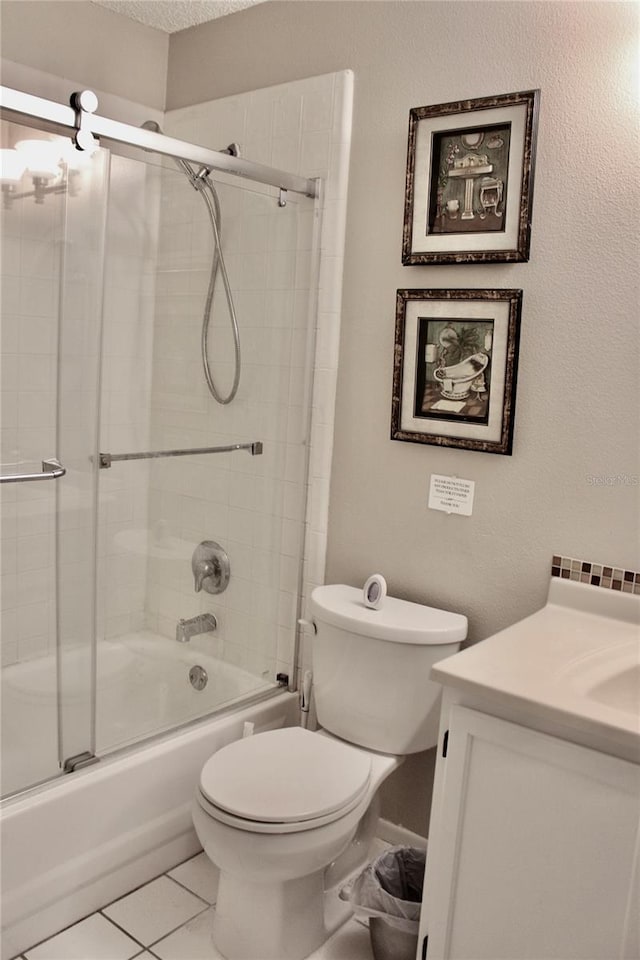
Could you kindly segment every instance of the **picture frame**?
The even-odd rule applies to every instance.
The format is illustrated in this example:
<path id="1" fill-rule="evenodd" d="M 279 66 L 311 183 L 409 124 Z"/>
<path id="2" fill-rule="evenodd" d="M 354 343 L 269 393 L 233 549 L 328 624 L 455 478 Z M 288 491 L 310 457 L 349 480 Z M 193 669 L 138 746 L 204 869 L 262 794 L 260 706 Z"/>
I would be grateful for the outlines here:
<path id="1" fill-rule="evenodd" d="M 535 158 L 540 90 L 530 90 L 502 95 L 414 108 L 410 110 L 405 195 L 402 259 L 404 265 L 449 264 L 529 261 Z"/>
<path id="2" fill-rule="evenodd" d="M 522 300 L 522 290 L 515 289 L 397 289 L 391 427 L 391 439 L 506 455 L 512 455 Z"/>

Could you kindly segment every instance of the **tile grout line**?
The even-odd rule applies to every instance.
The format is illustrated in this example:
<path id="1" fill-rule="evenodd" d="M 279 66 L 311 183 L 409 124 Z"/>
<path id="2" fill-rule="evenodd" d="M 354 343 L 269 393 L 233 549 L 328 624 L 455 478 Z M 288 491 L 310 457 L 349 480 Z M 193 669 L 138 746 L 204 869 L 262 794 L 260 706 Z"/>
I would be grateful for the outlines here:
<path id="1" fill-rule="evenodd" d="M 105 905 L 99 908 L 97 912 L 101 912 L 111 907 L 149 885 L 164 877 L 182 887 L 202 901 L 205 902 L 202 897 L 187 888 L 182 884 L 170 877 L 168 871 L 154 877 L 142 884 Z M 170 867 L 171 871 L 177 867 Z M 106 919 L 112 919 L 108 917 Z M 175 865 L 180 866 L 181 864 Z"/>
<path id="2" fill-rule="evenodd" d="M 51 935 L 29 946 L 25 952 L 17 956 L 12 960 L 28 960 L 27 953 L 78 925 L 93 916 L 100 915 L 141 947 L 141 951 L 148 950 L 149 946 L 144 944 L 118 923 L 104 913 L 105 910 L 134 893 L 164 876 L 171 881 L 193 895 L 205 905 L 202 910 L 195 914 L 190 919 L 198 916 L 211 906 L 207 901 L 178 881 L 168 875 L 167 871 L 137 886 L 130 891 L 74 921 Z M 169 869 L 173 870 L 200 855 L 194 854 Z M 163 936 L 168 936 L 178 930 L 183 924 L 174 928 Z M 165 937 L 161 937 L 151 943 L 156 944 Z M 135 953 L 134 957 L 140 955 Z"/>
<path id="3" fill-rule="evenodd" d="M 174 928 L 152 942 L 146 949 L 150 949 L 154 946 L 161 942 L 161 941 L 175 933 L 187 924 L 207 911 L 212 905 L 205 903 L 205 907 L 179 925 Z"/>
<path id="4" fill-rule="evenodd" d="M 106 921 L 114 926 L 142 948 L 143 952 L 147 947 L 136 937 L 135 937 L 119 924 L 103 913 L 103 907 L 94 912 L 103 917 Z M 140 953 L 132 955 L 134 956 L 129 960 L 131 960 Z"/>
<path id="5" fill-rule="evenodd" d="M 205 912 L 211 905 L 201 897 L 170 876 L 165 872 L 147 882 L 149 885 L 162 877 L 164 877 L 174 883 L 182 889 L 189 893 L 202 903 L 203 907 L 190 917 L 148 944 L 142 944 L 139 938 L 135 937 L 124 927 L 103 913 L 103 910 L 120 901 L 116 900 L 97 911 L 137 943 L 143 947 L 143 950 L 150 950 L 151 946 L 158 944 L 160 941 L 173 934 L 191 920 Z M 148 884 L 143 884 L 131 892 L 133 894 Z M 131 894 L 126 894 L 118 900 L 123 900 Z M 174 870 L 179 864 L 169 869 Z M 188 858 L 184 863 L 193 858 Z"/>
<path id="6" fill-rule="evenodd" d="M 23 955 L 18 955 L 14 960 L 29 960 L 27 954 L 47 942 L 57 937 L 101 912 L 102 908 L 99 908 L 67 925 L 50 936 L 43 939 L 29 946 Z M 135 943 L 140 943 L 136 939 L 132 937 Z M 109 920 L 109 918 L 105 917 L 103 918 Z"/>
<path id="7" fill-rule="evenodd" d="M 209 906 L 215 906 L 215 901 L 212 902 L 206 901 L 204 897 L 197 893 L 191 888 L 181 881 L 176 878 L 169 875 L 170 874 L 165 874 L 167 877 L 192 894 L 200 899 L 204 902 Z M 173 870 L 177 868 L 171 868 Z"/>
<path id="8" fill-rule="evenodd" d="M 135 944 L 140 947 L 140 951 L 132 956 L 129 960 L 134 960 L 147 950 L 157 960 L 162 960 L 152 952 L 152 948 L 184 927 L 197 917 L 201 916 L 210 908 L 215 909 L 216 903 L 210 903 L 182 882 L 170 876 L 169 872 L 195 859 L 202 854 L 200 853 L 191 856 L 172 867 L 164 873 L 154 877 L 125 894 L 68 925 L 50 936 L 29 947 L 23 954 L 17 956 L 12 960 L 28 960 L 27 953 L 35 949 L 41 945 L 59 936 L 74 927 L 94 916 L 100 916 L 129 938 Z M 200 901 L 203 907 L 187 919 L 148 944 L 145 944 L 117 921 L 106 915 L 103 911 L 163 877 L 164 877 Z M 382 841 L 388 846 L 388 842 Z"/>
<path id="9" fill-rule="evenodd" d="M 143 888 L 159 879 L 167 874 L 162 873 L 140 884 L 124 894 L 123 894 L 99 908 L 96 912 L 100 912 L 112 906 L 131 895 L 137 892 Z M 172 867 L 171 869 L 176 869 Z"/>

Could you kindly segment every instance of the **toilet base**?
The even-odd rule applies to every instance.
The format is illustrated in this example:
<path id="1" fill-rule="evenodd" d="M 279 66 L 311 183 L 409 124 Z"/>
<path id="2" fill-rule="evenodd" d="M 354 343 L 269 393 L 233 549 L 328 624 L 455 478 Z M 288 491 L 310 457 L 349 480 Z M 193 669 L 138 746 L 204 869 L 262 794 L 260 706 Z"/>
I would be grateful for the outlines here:
<path id="1" fill-rule="evenodd" d="M 331 932 L 325 927 L 324 906 L 324 870 L 307 876 L 282 883 L 256 883 L 226 872 L 221 875 L 213 924 L 213 943 L 227 960 L 302 960 L 323 944 Z M 246 904 L 246 909 L 238 909 L 240 904 Z"/>

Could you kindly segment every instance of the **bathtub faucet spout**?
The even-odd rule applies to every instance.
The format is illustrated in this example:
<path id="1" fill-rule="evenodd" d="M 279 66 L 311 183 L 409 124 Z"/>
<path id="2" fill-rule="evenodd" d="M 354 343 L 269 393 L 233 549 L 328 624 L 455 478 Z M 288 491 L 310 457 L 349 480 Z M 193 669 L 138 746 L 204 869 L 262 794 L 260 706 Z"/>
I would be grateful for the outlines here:
<path id="1" fill-rule="evenodd" d="M 206 613 L 189 619 L 180 619 L 177 624 L 176 629 L 176 641 L 183 643 L 189 641 L 192 636 L 215 631 L 217 627 L 217 620 L 214 614 L 210 613 Z"/>

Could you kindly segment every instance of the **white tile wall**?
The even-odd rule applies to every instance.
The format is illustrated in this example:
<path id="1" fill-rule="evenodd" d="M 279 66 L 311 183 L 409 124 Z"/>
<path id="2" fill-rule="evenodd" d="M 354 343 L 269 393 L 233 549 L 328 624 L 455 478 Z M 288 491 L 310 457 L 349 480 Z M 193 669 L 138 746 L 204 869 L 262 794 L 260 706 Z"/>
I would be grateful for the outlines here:
<path id="1" fill-rule="evenodd" d="M 149 525 L 160 526 L 188 550 L 203 538 L 219 540 L 231 557 L 232 579 L 225 595 L 195 595 L 188 565 L 184 560 L 149 561 L 148 625 L 171 635 L 177 617 L 212 609 L 219 618 L 218 645 L 227 660 L 272 678 L 276 671 L 290 672 L 294 646 L 299 557 L 306 528 L 304 592 L 323 581 L 340 319 L 341 287 L 353 75 L 347 71 L 274 87 L 174 111 L 164 118 L 167 133 L 216 149 L 239 141 L 243 156 L 304 175 L 324 177 L 328 203 L 320 241 L 320 288 L 316 330 L 309 329 L 309 291 L 314 279 L 312 255 L 313 211 L 311 204 L 291 198 L 284 211 L 275 206 L 273 190 L 260 192 L 225 181 L 220 186 L 226 259 L 233 287 L 242 338 L 243 374 L 237 398 L 226 409 L 215 404 L 206 393 L 199 364 L 199 340 L 203 299 L 206 293 L 211 230 L 204 205 L 179 174 L 168 172 L 163 188 L 154 369 L 152 428 L 154 444 L 206 444 L 258 439 L 265 441 L 265 455 L 256 459 L 240 454 L 153 465 Z M 211 332 L 215 375 L 228 387 L 232 373 L 232 349 L 224 300 L 221 296 L 215 304 Z M 307 349 L 315 350 L 315 381 L 312 405 L 310 476 L 306 475 L 305 365 Z"/>
<path id="2" fill-rule="evenodd" d="M 155 278 L 157 266 L 161 169 L 146 162 L 113 155 L 110 168 L 103 310 L 103 340 L 99 450 L 113 453 L 151 450 L 151 380 L 155 311 Z M 100 473 L 98 529 L 98 638 L 111 637 L 139 629 L 143 626 L 147 584 L 147 561 L 144 532 L 148 527 L 149 466 L 144 461 L 118 463 Z"/>
<path id="3" fill-rule="evenodd" d="M 183 546 L 180 568 L 173 558 L 150 562 L 149 625 L 172 636 L 177 618 L 212 609 L 218 617 L 217 646 L 228 661 L 274 680 L 277 626 L 282 594 L 290 591 L 280 577 L 282 521 L 302 522 L 299 486 L 287 479 L 286 468 L 301 447 L 302 436 L 295 415 L 300 404 L 305 344 L 303 317 L 294 315 L 295 292 L 308 299 L 308 289 L 296 288 L 298 246 L 305 257 L 310 241 L 302 234 L 297 202 L 278 209 L 272 189 L 261 193 L 226 182 L 219 186 L 227 265 L 239 317 L 243 369 L 239 392 L 230 406 L 219 406 L 208 396 L 200 361 L 200 334 L 212 245 L 211 230 L 205 205 L 181 175 L 168 170 L 163 193 L 163 216 L 160 235 L 159 280 L 163 294 L 158 301 L 161 318 L 154 347 L 153 442 L 157 448 L 263 440 L 266 452 L 255 460 L 244 453 L 153 464 L 151 527 L 161 526 Z M 231 558 L 232 576 L 227 592 L 217 597 L 195 595 L 189 560 L 190 551 L 203 539 L 214 539 L 222 544 Z M 210 334 L 213 375 L 222 392 L 228 391 L 233 375 L 233 347 L 226 301 L 222 294 L 215 301 Z"/>
<path id="4" fill-rule="evenodd" d="M 343 264 L 353 99 L 353 72 L 344 71 L 334 75 L 333 101 L 325 182 L 318 301 L 318 314 L 312 410 L 311 446 L 306 519 L 306 532 L 303 577 L 303 615 L 308 618 L 308 601 L 313 588 L 324 583 L 329 492 L 331 469 L 341 314 Z M 309 639 L 301 630 L 299 672 L 311 667 Z"/>

